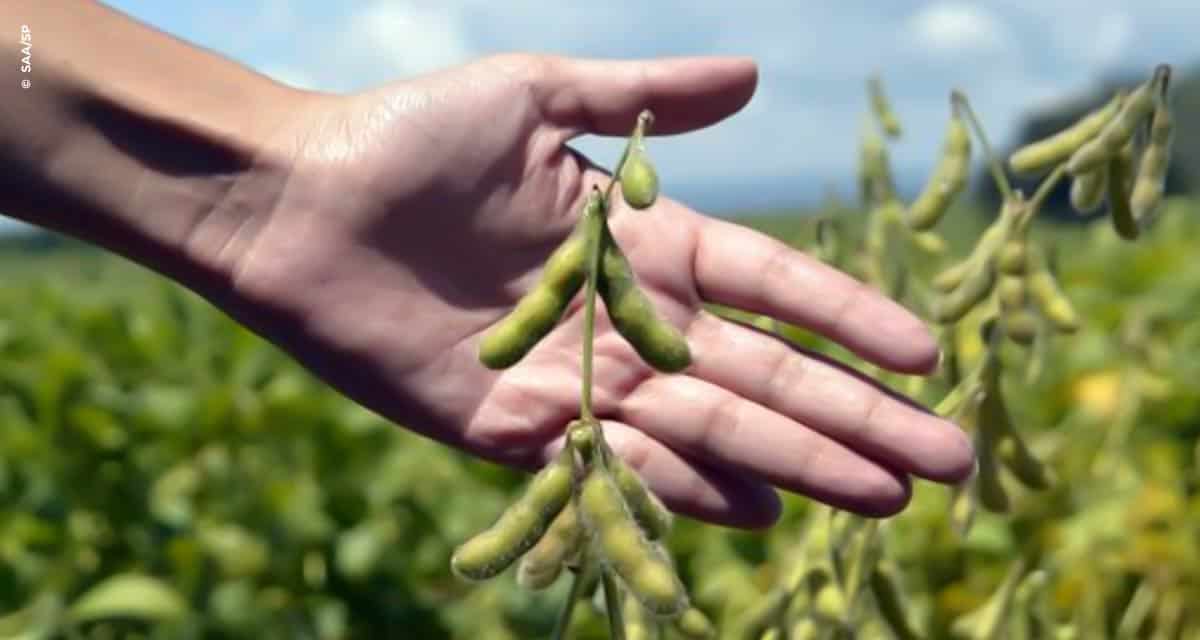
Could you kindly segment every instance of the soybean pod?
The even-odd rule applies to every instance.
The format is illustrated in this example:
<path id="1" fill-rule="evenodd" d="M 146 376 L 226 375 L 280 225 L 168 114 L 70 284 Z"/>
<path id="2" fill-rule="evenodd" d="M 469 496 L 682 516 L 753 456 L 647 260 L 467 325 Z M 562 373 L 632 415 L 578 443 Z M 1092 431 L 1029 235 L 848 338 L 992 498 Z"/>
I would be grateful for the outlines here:
<path id="1" fill-rule="evenodd" d="M 987 424 L 995 435 L 995 443 L 996 456 L 1023 485 L 1030 489 L 1041 490 L 1049 488 L 1052 484 L 1051 473 L 1029 450 L 1016 429 L 1005 401 L 998 372 L 987 377 L 986 393 L 980 408 L 980 417 L 981 423 Z"/>
<path id="2" fill-rule="evenodd" d="M 597 290 L 604 302 L 611 321 L 614 327 L 648 365 L 662 372 L 673 373 L 684 369 L 691 364 L 690 349 L 682 333 L 674 326 L 660 317 L 649 298 L 639 286 L 631 266 L 605 224 L 601 245 L 603 252 Z"/>
<path id="3" fill-rule="evenodd" d="M 1106 104 L 1081 118 L 1068 127 L 1048 137 L 1023 146 L 1010 156 L 1009 165 L 1015 173 L 1025 174 L 1046 170 L 1068 158 L 1084 144 L 1097 135 L 1116 114 L 1125 96 L 1125 92 L 1117 92 Z"/>
<path id="4" fill-rule="evenodd" d="M 1067 169 L 1070 174 L 1077 177 L 1099 167 L 1113 155 L 1119 152 L 1133 137 L 1139 124 L 1151 115 L 1155 108 L 1157 94 L 1169 75 L 1169 68 L 1164 65 L 1156 69 L 1153 77 L 1136 88 L 1123 102 L 1119 111 L 1103 128 L 1098 135 L 1075 151 L 1068 160 Z"/>
<path id="5" fill-rule="evenodd" d="M 755 602 L 738 623 L 738 632 L 733 635 L 740 640 L 757 640 L 770 629 L 781 623 L 790 601 L 788 592 L 777 587 Z"/>
<path id="6" fill-rule="evenodd" d="M 536 474 L 520 497 L 506 509 L 491 527 L 465 542 L 456 550 L 451 560 L 453 572 L 466 579 L 477 581 L 492 578 L 506 569 L 518 558 L 538 543 L 555 517 L 564 509 L 572 494 L 574 460 L 572 450 L 565 446 L 561 453 L 549 464 Z"/>
<path id="7" fill-rule="evenodd" d="M 933 288 L 942 293 L 947 293 L 960 286 L 966 277 L 975 267 L 975 263 L 969 260 L 965 260 L 949 267 L 938 273 L 932 281 Z"/>
<path id="8" fill-rule="evenodd" d="M 1093 212 L 1103 204 L 1109 179 L 1109 162 L 1103 162 L 1091 170 L 1078 174 L 1073 179 L 1070 191 L 1070 199 L 1072 207 L 1079 213 L 1084 214 Z"/>
<path id="9" fill-rule="evenodd" d="M 1153 115 L 1148 142 L 1140 160 L 1135 181 L 1129 203 L 1132 211 L 1132 215 L 1140 230 L 1148 228 L 1153 222 L 1162 203 L 1171 152 L 1173 132 L 1173 119 L 1169 108 L 1164 97 L 1159 103 Z"/>
<path id="10" fill-rule="evenodd" d="M 622 165 L 618 177 L 621 185 L 622 197 L 629 206 L 635 209 L 646 209 L 653 205 L 659 194 L 659 176 L 645 149 L 645 136 L 653 122 L 653 117 L 651 111 L 645 110 L 639 114 L 633 135 L 630 140 L 628 152 Z"/>
<path id="11" fill-rule="evenodd" d="M 561 318 L 569 303 L 586 279 L 586 222 L 591 215 L 603 215 L 603 196 L 594 190 L 588 197 L 580 220 L 572 232 L 546 261 L 540 280 L 534 288 L 519 299 L 515 308 L 484 335 L 480 343 L 478 355 L 481 362 L 490 369 L 503 369 L 513 366 L 523 358 L 551 331 Z"/>
<path id="12" fill-rule="evenodd" d="M 562 569 L 574 561 L 575 557 L 581 553 L 584 540 L 584 531 L 578 512 L 573 503 L 568 502 L 562 510 L 554 519 L 543 537 L 526 553 L 522 556 L 518 565 L 517 576 L 518 584 L 530 590 L 540 590 L 552 585 L 561 573 Z"/>
<path id="13" fill-rule="evenodd" d="M 884 91 L 882 80 L 878 75 L 872 75 L 868 81 L 868 92 L 872 110 L 879 122 L 886 135 L 891 138 L 898 138 L 902 132 L 901 124 Z"/>
<path id="14" fill-rule="evenodd" d="M 901 590 L 899 572 L 892 562 L 881 561 L 873 569 L 870 576 L 869 585 L 880 615 L 892 633 L 899 640 L 915 640 L 919 635 L 909 621 L 906 603 Z"/>
<path id="15" fill-rule="evenodd" d="M 938 323 L 947 324 L 956 322 L 966 315 L 972 307 L 983 301 L 991 291 L 995 282 L 995 274 L 989 263 L 975 263 L 972 270 L 968 272 L 964 280 L 952 291 L 937 299 L 934 304 L 932 312 L 933 317 Z"/>
<path id="16" fill-rule="evenodd" d="M 984 414 L 984 406 L 992 392 L 990 387 L 986 386 L 978 398 L 978 404 L 973 403 L 969 410 L 960 419 L 963 426 L 974 430 L 975 449 L 977 453 L 977 473 L 973 482 L 979 504 L 992 513 L 1006 513 L 1009 508 L 1009 498 L 1001 482 L 1000 471 L 996 457 L 995 447 L 1000 435 L 996 424 L 988 419 Z M 996 364 L 990 364 L 984 372 L 984 376 L 997 376 Z"/>
<path id="17" fill-rule="evenodd" d="M 608 471 L 601 467 L 593 467 L 583 481 L 580 491 L 580 508 L 586 525 L 596 541 L 599 554 L 607 566 L 619 576 L 630 592 L 646 609 L 657 616 L 672 617 L 681 614 L 688 606 L 687 594 L 665 550 L 647 539 L 629 513 L 620 491 Z"/>
<path id="18" fill-rule="evenodd" d="M 1024 275 L 1027 271 L 1027 246 L 1023 237 L 1010 239 L 1003 244 L 997 256 L 997 270 L 1001 273 L 1007 275 Z"/>
<path id="19" fill-rule="evenodd" d="M 695 607 L 690 607 L 674 621 L 674 629 L 680 635 L 689 640 L 709 640 L 717 637 L 717 632 L 712 623 L 704 613 Z"/>
<path id="20" fill-rule="evenodd" d="M 1024 276 L 1002 273 L 997 284 L 997 297 L 1001 311 L 1014 312 L 1025 308 L 1027 300 L 1027 289 Z"/>
<path id="21" fill-rule="evenodd" d="M 999 640 L 1006 621 L 1011 611 L 1017 587 L 1025 569 L 1026 562 L 1023 557 L 1015 562 L 1003 580 L 983 606 L 954 620 L 951 625 L 951 632 L 956 636 L 971 640 Z"/>
<path id="22" fill-rule="evenodd" d="M 1072 333 L 1078 330 L 1080 322 L 1078 315 L 1069 300 L 1060 289 L 1054 276 L 1050 271 L 1044 254 L 1039 247 L 1030 246 L 1028 252 L 1028 286 L 1031 297 L 1042 313 L 1060 333 Z"/>
<path id="23" fill-rule="evenodd" d="M 862 135 L 860 150 L 860 187 L 862 199 L 865 206 L 876 206 L 897 199 L 895 185 L 888 153 L 884 142 L 873 127 L 867 126 Z"/>
<path id="24" fill-rule="evenodd" d="M 929 181 L 909 209 L 907 219 L 909 227 L 918 231 L 930 229 L 938 223 L 954 200 L 965 187 L 969 173 L 971 148 L 970 136 L 965 123 L 956 108 L 952 108 L 941 157 Z"/>
<path id="25" fill-rule="evenodd" d="M 1108 165 L 1109 175 L 1107 190 L 1107 198 L 1109 205 L 1109 214 L 1115 231 L 1122 237 L 1128 240 L 1135 239 L 1141 234 L 1130 204 L 1130 185 L 1132 181 L 1133 161 L 1133 149 L 1132 142 L 1111 158 Z"/>
<path id="26" fill-rule="evenodd" d="M 670 530 L 673 520 L 672 514 L 646 486 L 636 471 L 619 458 L 612 456 L 609 464 L 613 477 L 632 515 L 649 540 L 663 539 Z"/>
<path id="27" fill-rule="evenodd" d="M 636 598 L 626 589 L 621 605 L 625 636 L 625 640 L 655 640 L 658 636 L 658 625 L 656 620 L 650 615 Z M 615 606 L 615 604 L 606 603 L 606 606 Z"/>
<path id="28" fill-rule="evenodd" d="M 1005 337 L 1018 344 L 1025 346 L 1031 345 L 1036 337 L 1038 330 L 1038 319 L 1030 312 L 1024 309 L 1006 309 L 1001 315 L 1001 321 Z"/>

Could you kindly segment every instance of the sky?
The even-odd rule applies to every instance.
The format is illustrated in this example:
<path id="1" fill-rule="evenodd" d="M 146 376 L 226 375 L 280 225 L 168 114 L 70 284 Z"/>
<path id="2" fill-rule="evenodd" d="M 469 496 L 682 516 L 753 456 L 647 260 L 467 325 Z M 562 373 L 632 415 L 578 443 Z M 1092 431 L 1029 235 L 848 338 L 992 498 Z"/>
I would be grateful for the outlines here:
<path id="1" fill-rule="evenodd" d="M 951 1 L 855 0 L 811 1 L 607 0 L 595 3 L 521 0 L 174 0 L 109 0 L 107 4 L 186 40 L 226 55 L 282 81 L 301 87 L 345 93 L 455 65 L 495 52 L 530 51 L 589 57 L 626 58 L 706 54 L 749 55 L 760 65 L 759 89 L 746 109 L 710 129 L 656 140 L 651 148 L 666 190 L 730 184 L 728 191 L 750 203 L 755 185 L 795 178 L 798 191 L 832 177 L 848 185 L 855 171 L 857 138 L 865 108 L 865 78 L 880 72 L 906 133 L 892 150 L 898 173 L 923 172 L 935 162 L 949 109 L 949 90 L 964 89 L 998 147 L 1007 145 L 1021 116 L 1086 91 L 1108 72 L 1147 73 L 1160 61 L 1183 65 L 1200 62 L 1195 26 L 1200 24 L 1200 3 L 1181 0 L 1033 0 Z M 619 153 L 621 140 L 582 139 L 575 144 L 599 162 L 610 166 Z"/>

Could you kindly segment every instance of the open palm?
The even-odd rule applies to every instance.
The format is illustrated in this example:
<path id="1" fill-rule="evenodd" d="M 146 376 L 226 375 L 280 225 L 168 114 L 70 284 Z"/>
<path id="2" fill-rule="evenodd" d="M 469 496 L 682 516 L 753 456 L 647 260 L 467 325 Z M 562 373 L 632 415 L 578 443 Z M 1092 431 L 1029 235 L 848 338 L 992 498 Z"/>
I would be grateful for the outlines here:
<path id="1" fill-rule="evenodd" d="M 233 254 L 239 300 L 228 309 L 351 398 L 406 427 L 488 459 L 527 468 L 539 467 L 560 445 L 564 427 L 578 414 L 582 325 L 578 298 L 555 330 L 516 366 L 497 373 L 477 361 L 478 339 L 536 282 L 542 262 L 576 224 L 587 189 L 609 178 L 567 144 L 579 134 L 627 135 L 642 107 L 655 111 L 655 133 L 677 133 L 714 123 L 742 108 L 755 90 L 756 68 L 744 59 L 687 59 L 646 62 L 606 62 L 510 55 L 350 96 L 314 96 L 277 138 L 295 159 L 276 207 L 256 220 Z M 936 346 L 919 320 L 860 283 L 760 233 L 699 214 L 665 197 L 647 212 L 615 208 L 609 224 L 660 313 L 687 334 L 694 363 L 679 375 L 651 371 L 599 312 L 596 336 L 595 408 L 616 451 L 637 467 L 668 506 L 701 519 L 739 526 L 765 526 L 779 514 L 776 486 L 867 514 L 893 514 L 909 499 L 909 474 L 940 481 L 961 481 L 973 466 L 970 445 L 958 429 L 842 367 L 750 328 L 721 319 L 702 309 L 705 301 L 763 313 L 818 331 L 882 366 L 909 372 L 928 372 L 937 362 Z"/>

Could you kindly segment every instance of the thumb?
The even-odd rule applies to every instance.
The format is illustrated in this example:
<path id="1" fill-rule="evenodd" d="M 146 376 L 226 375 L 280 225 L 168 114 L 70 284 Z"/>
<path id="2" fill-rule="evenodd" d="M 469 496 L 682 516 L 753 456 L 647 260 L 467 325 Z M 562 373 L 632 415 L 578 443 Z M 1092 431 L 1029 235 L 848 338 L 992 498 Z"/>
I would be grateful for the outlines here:
<path id="1" fill-rule="evenodd" d="M 629 134 L 638 113 L 643 109 L 652 109 L 655 118 L 652 134 L 674 134 L 709 126 L 737 112 L 749 102 L 757 83 L 757 66 L 751 59 L 730 57 L 695 57 L 629 61 L 542 57 L 536 66 L 538 76 L 533 81 L 537 98 L 549 124 L 562 130 L 567 138 L 588 134 L 624 136 Z"/>

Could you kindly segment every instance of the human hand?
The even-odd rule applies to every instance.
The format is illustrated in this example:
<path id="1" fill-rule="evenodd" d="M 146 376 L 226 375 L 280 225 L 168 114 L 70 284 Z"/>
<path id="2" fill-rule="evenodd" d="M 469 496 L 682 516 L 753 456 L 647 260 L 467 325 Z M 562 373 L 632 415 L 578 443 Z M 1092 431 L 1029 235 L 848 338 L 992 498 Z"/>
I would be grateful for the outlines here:
<path id="1" fill-rule="evenodd" d="M 307 96 L 300 112 L 274 132 L 272 151 L 293 159 L 274 207 L 248 218 L 235 241 L 208 248 L 211 262 L 227 265 L 232 292 L 224 307 L 357 402 L 413 430 L 484 458 L 527 468 L 539 467 L 558 449 L 566 423 L 578 415 L 582 313 L 577 299 L 555 330 L 518 364 L 504 371 L 487 370 L 477 359 L 478 340 L 537 279 L 542 262 L 575 225 L 588 189 L 609 177 L 566 144 L 581 133 L 626 136 L 639 110 L 653 110 L 656 134 L 678 133 L 715 123 L 745 106 L 756 85 L 756 67 L 740 59 L 685 59 L 648 62 L 606 62 L 516 55 L 494 57 L 448 71 L 350 96 Z M 946 482 L 963 480 L 974 463 L 969 441 L 960 430 L 844 367 L 750 328 L 717 317 L 702 308 L 705 301 L 760 313 L 815 330 L 879 365 L 904 372 L 929 372 L 938 360 L 935 342 L 919 320 L 870 288 L 761 233 L 701 215 L 664 196 L 649 212 L 616 207 L 609 220 L 614 234 L 661 314 L 686 332 L 694 363 L 681 374 L 659 375 L 642 362 L 600 313 L 596 326 L 594 404 L 611 443 L 672 509 L 709 521 L 747 527 L 768 525 L 780 512 L 775 486 L 865 514 L 892 514 L 907 504 L 910 475 Z"/>

